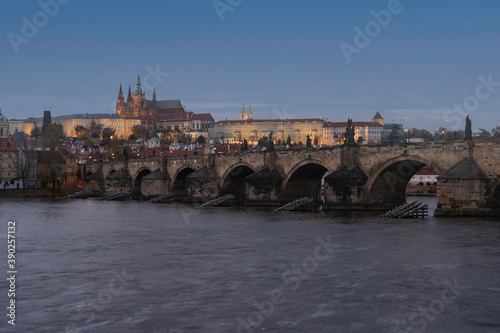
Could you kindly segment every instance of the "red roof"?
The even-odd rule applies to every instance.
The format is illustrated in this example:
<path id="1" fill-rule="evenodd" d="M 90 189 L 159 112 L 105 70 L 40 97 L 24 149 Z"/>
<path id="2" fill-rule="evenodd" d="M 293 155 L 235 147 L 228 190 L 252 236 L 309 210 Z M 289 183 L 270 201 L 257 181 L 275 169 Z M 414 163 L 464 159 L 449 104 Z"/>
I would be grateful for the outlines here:
<path id="1" fill-rule="evenodd" d="M 228 150 L 228 145 L 217 145 L 216 148 L 217 153 L 225 153 L 236 152 L 240 152 L 241 146 L 239 145 L 229 145 L 229 149 Z"/>
<path id="2" fill-rule="evenodd" d="M 382 119 L 383 121 L 383 118 L 379 112 L 377 111 L 376 115 L 372 118 L 375 119 Z"/>
<path id="3" fill-rule="evenodd" d="M 139 118 L 139 119 L 144 120 L 148 120 L 152 121 L 156 119 L 156 121 L 178 120 L 190 119 L 192 116 L 192 112 L 175 112 L 173 113 L 159 113 L 155 115 L 144 115 Z"/>
<path id="4" fill-rule="evenodd" d="M 187 156 L 194 155 L 194 151 L 188 150 L 167 150 L 163 153 L 165 157 L 170 157 Z"/>
<path id="5" fill-rule="evenodd" d="M 297 123 L 302 123 L 306 122 L 313 123 L 315 122 L 322 123 L 325 121 L 323 119 L 315 118 L 312 118 L 308 119 L 262 119 L 240 120 L 226 120 L 217 122 L 217 124 L 223 124 L 221 125 L 230 124 L 248 124 L 255 123 L 276 122 L 281 122 L 288 123 L 286 122 Z"/>
<path id="6" fill-rule="evenodd" d="M 16 151 L 16 149 L 11 139 L 7 138 L 0 138 L 0 151 Z"/>
<path id="7" fill-rule="evenodd" d="M 383 127 L 380 123 L 374 122 L 353 122 L 353 126 L 358 127 L 367 127 L 365 126 L 374 127 Z M 347 122 L 327 122 L 325 126 L 326 127 L 347 127 Z"/>
<path id="8" fill-rule="evenodd" d="M 215 121 L 210 113 L 201 113 L 199 114 L 193 114 L 192 119 L 193 120 Z"/>

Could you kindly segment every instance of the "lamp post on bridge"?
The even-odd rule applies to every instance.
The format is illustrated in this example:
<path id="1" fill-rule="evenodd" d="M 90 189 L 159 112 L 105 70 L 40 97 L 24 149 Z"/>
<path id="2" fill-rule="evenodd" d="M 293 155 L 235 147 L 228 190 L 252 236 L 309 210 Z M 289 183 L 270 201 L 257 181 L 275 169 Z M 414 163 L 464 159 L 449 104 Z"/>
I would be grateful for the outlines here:
<path id="1" fill-rule="evenodd" d="M 405 134 L 404 145 L 405 150 L 407 148 L 408 136 L 408 128 L 405 128 L 404 130 Z"/>

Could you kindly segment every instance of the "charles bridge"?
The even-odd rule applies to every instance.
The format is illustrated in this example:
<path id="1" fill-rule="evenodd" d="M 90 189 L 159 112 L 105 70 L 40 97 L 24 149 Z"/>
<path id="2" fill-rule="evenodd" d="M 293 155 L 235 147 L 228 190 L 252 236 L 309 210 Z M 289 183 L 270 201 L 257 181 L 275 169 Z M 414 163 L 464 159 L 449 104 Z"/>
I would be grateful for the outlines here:
<path id="1" fill-rule="evenodd" d="M 407 183 L 420 168 L 426 165 L 432 168 L 439 174 L 437 188 L 438 215 L 485 215 L 500 214 L 500 144 L 484 143 L 475 144 L 471 141 L 464 142 L 401 144 L 386 146 L 363 146 L 351 145 L 329 148 L 302 150 L 284 150 L 222 154 L 193 155 L 180 157 L 163 157 L 144 159 L 134 159 L 91 164 L 87 169 L 83 188 L 107 195 L 115 194 L 124 191 L 136 196 L 152 197 L 172 192 L 183 192 L 185 201 L 204 202 L 226 193 L 232 193 L 240 203 L 252 205 L 277 205 L 304 196 L 310 196 L 323 204 L 323 209 L 379 209 L 391 207 L 405 202 Z"/>

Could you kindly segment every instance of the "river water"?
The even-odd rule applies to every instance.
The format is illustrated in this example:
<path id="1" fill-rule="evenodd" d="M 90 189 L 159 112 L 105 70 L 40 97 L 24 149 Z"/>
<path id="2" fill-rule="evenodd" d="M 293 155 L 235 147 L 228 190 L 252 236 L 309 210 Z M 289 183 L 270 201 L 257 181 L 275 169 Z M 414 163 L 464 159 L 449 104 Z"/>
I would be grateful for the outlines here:
<path id="1" fill-rule="evenodd" d="M 7 272 L 7 221 L 16 220 L 16 327 L 7 324 L 8 286 L 5 278 L 0 281 L 2 317 L 0 332 L 155 332 L 166 333 L 201 332 L 500 332 L 500 221 L 493 219 L 466 219 L 428 218 L 423 220 L 401 219 L 381 219 L 376 212 L 272 213 L 270 208 L 243 207 L 203 209 L 195 205 L 171 204 L 149 204 L 142 202 L 103 202 L 92 200 L 75 200 L 3 199 L 0 203 L 2 220 L 1 241 L 4 252 L 1 268 Z"/>

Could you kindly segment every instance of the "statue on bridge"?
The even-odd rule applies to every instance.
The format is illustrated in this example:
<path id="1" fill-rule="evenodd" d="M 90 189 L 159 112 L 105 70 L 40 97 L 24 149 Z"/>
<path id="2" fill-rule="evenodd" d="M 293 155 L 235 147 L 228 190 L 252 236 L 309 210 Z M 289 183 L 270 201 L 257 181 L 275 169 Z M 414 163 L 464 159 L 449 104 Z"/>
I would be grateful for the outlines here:
<path id="1" fill-rule="evenodd" d="M 355 138 L 355 131 L 352 119 L 348 119 L 345 136 L 345 141 L 344 145 L 356 145 Z"/>
<path id="2" fill-rule="evenodd" d="M 274 131 L 271 131 L 268 138 L 267 149 L 269 151 L 274 151 L 273 133 L 273 132 Z"/>
<path id="3" fill-rule="evenodd" d="M 472 128 L 471 121 L 468 114 L 467 118 L 466 116 L 466 121 L 465 132 L 464 141 L 471 141 L 472 139 Z"/>
<path id="4" fill-rule="evenodd" d="M 311 149 L 312 145 L 311 135 L 310 137 L 309 133 L 306 137 L 306 147 L 307 149 Z"/>

